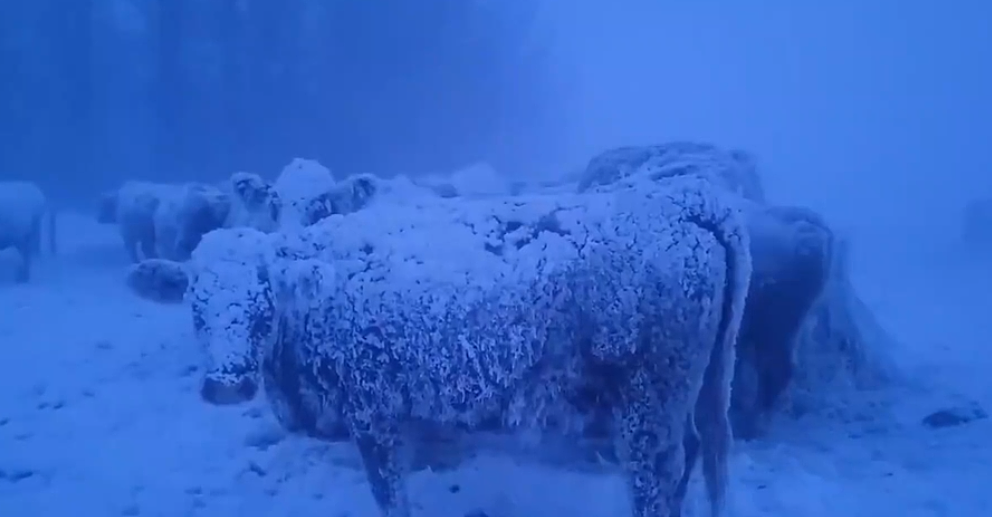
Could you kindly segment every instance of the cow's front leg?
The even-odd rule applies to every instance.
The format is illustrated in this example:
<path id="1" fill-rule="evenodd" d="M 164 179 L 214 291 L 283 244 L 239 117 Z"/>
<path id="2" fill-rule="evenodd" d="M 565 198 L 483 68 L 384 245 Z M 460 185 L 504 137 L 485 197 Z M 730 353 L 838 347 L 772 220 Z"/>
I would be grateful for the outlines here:
<path id="1" fill-rule="evenodd" d="M 26 243 L 17 247 L 20 257 L 20 261 L 17 266 L 15 278 L 15 281 L 19 283 L 25 283 L 29 281 L 31 275 L 32 263 L 34 256 L 32 252 L 30 244 Z"/>
<path id="2" fill-rule="evenodd" d="M 618 429 L 616 435 L 618 456 L 626 477 L 630 493 L 633 517 L 680 517 L 685 493 L 680 487 L 685 467 L 685 453 L 683 447 L 683 437 L 687 410 L 677 394 L 673 400 L 663 399 L 644 373 L 635 375 L 625 390 L 621 407 L 616 408 Z"/>
<path id="3" fill-rule="evenodd" d="M 354 426 L 353 431 L 353 438 L 363 462 L 374 499 L 385 517 L 410 517 L 410 508 L 405 483 L 409 469 L 408 461 L 405 452 L 405 446 L 399 426 L 393 425 L 373 424 Z"/>

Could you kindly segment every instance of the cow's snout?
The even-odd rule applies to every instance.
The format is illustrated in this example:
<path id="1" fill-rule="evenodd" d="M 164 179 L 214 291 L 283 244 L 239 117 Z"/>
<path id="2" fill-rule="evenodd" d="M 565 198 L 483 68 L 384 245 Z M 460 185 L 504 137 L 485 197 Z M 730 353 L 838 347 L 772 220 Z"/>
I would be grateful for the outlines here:
<path id="1" fill-rule="evenodd" d="M 201 388 L 201 397 L 208 403 L 216 405 L 231 405 L 246 402 L 252 399 L 258 390 L 258 382 L 250 376 L 246 375 L 233 376 L 229 375 L 223 376 L 213 376 L 209 374 L 204 378 Z"/>

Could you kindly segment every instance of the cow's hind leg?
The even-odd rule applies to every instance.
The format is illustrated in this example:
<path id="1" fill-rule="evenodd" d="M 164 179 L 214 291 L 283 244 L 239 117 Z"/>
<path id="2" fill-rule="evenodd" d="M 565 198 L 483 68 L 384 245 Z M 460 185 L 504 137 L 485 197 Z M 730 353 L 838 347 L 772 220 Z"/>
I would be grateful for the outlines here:
<path id="1" fill-rule="evenodd" d="M 19 283 L 25 283 L 30 280 L 32 268 L 32 264 L 35 254 L 33 253 L 33 249 L 30 238 L 15 247 L 20 255 L 20 262 L 17 267 L 17 270 L 15 274 L 15 281 Z"/>
<path id="2" fill-rule="evenodd" d="M 688 404 L 688 394 L 661 392 L 647 373 L 642 371 L 635 374 L 623 391 L 623 401 L 617 410 L 617 452 L 631 492 L 632 517 L 675 517 L 680 515 L 683 502 L 681 496 L 685 462 L 684 437 Z"/>
<path id="3" fill-rule="evenodd" d="M 363 462 L 373 496 L 384 517 L 410 517 L 410 510 L 405 483 L 409 467 L 400 430 L 395 426 L 374 424 L 370 426 L 362 425 L 352 427 L 353 438 Z"/>
<path id="4" fill-rule="evenodd" d="M 141 240 L 140 234 L 132 229 L 126 227 L 121 229 L 121 235 L 123 246 L 129 260 L 133 263 L 138 263 L 143 259 L 138 252 Z"/>
<path id="5" fill-rule="evenodd" d="M 143 236 L 139 242 L 141 253 L 144 259 L 158 258 L 159 256 L 157 250 L 155 237 Z"/>
<path id="6" fill-rule="evenodd" d="M 41 254 L 42 230 L 42 215 L 39 214 L 32 222 L 30 233 L 28 238 L 29 242 L 28 246 L 29 246 L 33 254 L 37 256 Z"/>

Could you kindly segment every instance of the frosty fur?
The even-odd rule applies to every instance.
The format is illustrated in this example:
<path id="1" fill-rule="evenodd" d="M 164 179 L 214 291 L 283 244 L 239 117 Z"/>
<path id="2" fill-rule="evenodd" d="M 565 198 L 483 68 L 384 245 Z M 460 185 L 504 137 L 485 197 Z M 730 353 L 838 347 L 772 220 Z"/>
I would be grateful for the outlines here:
<path id="1" fill-rule="evenodd" d="M 610 149 L 593 157 L 578 178 L 577 189 L 581 192 L 604 186 L 608 187 L 633 181 L 652 180 L 692 174 L 708 178 L 725 187 L 732 192 L 757 203 L 765 203 L 765 193 L 757 172 L 756 158 L 743 150 L 727 150 L 711 144 L 691 141 L 674 141 L 663 144 L 647 146 L 629 146 Z"/>
<path id="2" fill-rule="evenodd" d="M 635 515 L 679 515 L 685 490 L 684 474 L 694 465 L 694 450 L 683 457 L 683 436 L 699 426 L 702 457 L 714 512 L 719 514 L 726 482 L 726 455 L 731 441 L 727 412 L 734 343 L 749 272 L 746 238 L 728 208 L 714 202 L 709 190 L 675 190 L 672 194 L 618 196 L 624 199 L 599 213 L 610 214 L 599 221 L 590 206 L 593 196 L 581 197 L 577 206 L 559 198 L 542 210 L 540 200 L 529 204 L 525 200 L 501 202 L 507 216 L 505 226 L 490 213 L 464 213 L 467 203 L 452 204 L 442 228 L 417 222 L 424 210 L 390 211 L 397 229 L 383 243 L 381 231 L 346 235 L 341 227 L 324 251 L 325 262 L 335 264 L 335 287 L 310 300 L 293 320 L 327 321 L 317 342 L 355 343 L 355 346 L 333 349 L 326 358 L 344 387 L 345 420 L 364 460 L 376 500 L 389 515 L 407 515 L 406 500 L 401 484 L 407 469 L 398 452 L 404 447 L 407 425 L 423 419 L 473 429 L 497 419 L 505 426 L 575 431 L 576 415 L 610 416 L 620 466 L 628 475 Z M 404 266 L 399 258 L 415 254 L 414 248 L 432 245 L 420 229 L 447 236 L 453 243 L 475 243 L 474 249 L 418 249 L 422 257 L 435 257 L 436 268 Z M 360 212 L 371 219 L 342 221 L 370 229 L 385 213 Z M 459 238 L 459 227 L 483 238 Z M 596 198 L 608 206 L 615 196 Z"/>

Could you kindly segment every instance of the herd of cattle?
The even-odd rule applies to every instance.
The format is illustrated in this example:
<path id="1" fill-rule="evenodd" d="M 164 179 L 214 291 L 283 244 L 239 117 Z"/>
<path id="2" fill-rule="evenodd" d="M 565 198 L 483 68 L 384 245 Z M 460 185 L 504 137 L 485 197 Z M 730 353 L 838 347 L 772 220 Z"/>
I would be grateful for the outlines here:
<path id="1" fill-rule="evenodd" d="M 386 516 L 407 517 L 411 511 L 403 482 L 411 469 L 405 449 L 416 445 L 415 430 L 428 426 L 465 432 L 534 429 L 572 439 L 607 439 L 628 483 L 634 517 L 680 516 L 688 482 L 698 460 L 713 516 L 722 513 L 728 482 L 728 456 L 733 440 L 762 436 L 804 372 L 819 365 L 797 359 L 824 314 L 848 311 L 850 292 L 837 296 L 839 240 L 822 218 L 809 209 L 769 204 L 751 155 L 702 143 L 674 142 L 661 145 L 612 149 L 593 158 L 579 177 L 553 184 L 513 185 L 497 191 L 464 193 L 451 185 L 360 175 L 338 181 L 316 162 L 296 160 L 271 183 L 256 175 L 238 172 L 224 185 L 169 186 L 129 183 L 102 198 L 99 219 L 117 225 L 133 262 L 126 281 L 135 294 L 152 301 L 189 304 L 194 334 L 208 361 L 200 396 L 213 405 L 250 401 L 261 387 L 279 421 L 289 430 L 330 441 L 351 441 L 361 454 L 374 498 Z M 838 341 L 835 355 L 861 353 L 857 327 L 815 333 L 816 339 Z M 37 238 L 20 245 L 30 253 Z"/>

